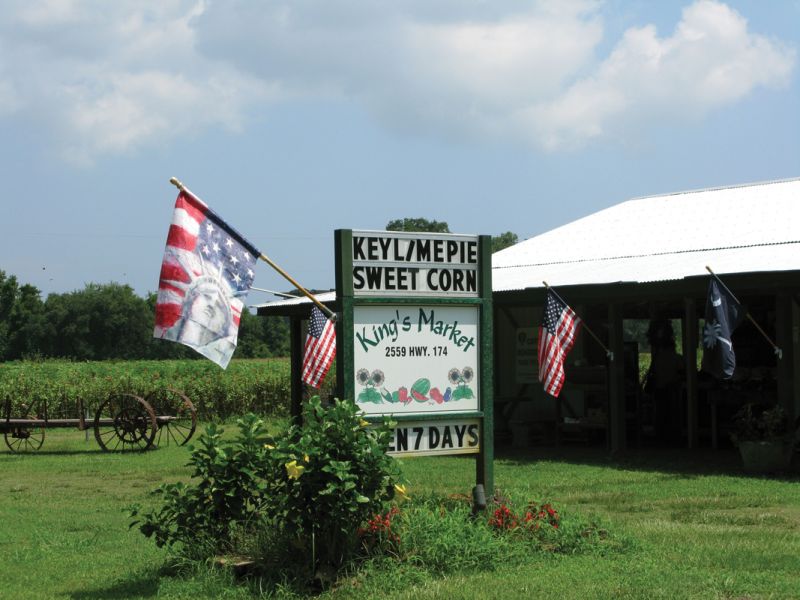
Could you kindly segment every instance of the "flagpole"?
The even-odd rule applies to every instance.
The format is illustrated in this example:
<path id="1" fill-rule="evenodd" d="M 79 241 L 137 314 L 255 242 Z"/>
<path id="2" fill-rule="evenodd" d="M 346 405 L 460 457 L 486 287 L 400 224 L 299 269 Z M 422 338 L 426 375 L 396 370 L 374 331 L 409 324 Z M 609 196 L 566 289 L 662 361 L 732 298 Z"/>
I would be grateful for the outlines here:
<path id="1" fill-rule="evenodd" d="M 599 338 L 588 326 L 585 321 L 586 320 L 581 319 L 583 328 L 590 334 L 604 350 L 608 358 L 612 361 L 614 360 L 614 353 L 607 348 L 602 342 Z M 553 293 L 561 302 L 567 306 L 570 305 L 545 281 L 543 281 L 545 288 Z"/>
<path id="2" fill-rule="evenodd" d="M 773 348 L 774 352 L 778 357 L 780 359 L 782 359 L 782 349 L 776 345 L 766 332 L 761 327 L 754 319 L 748 311 L 746 310 L 745 315 Z M 712 270 L 708 264 L 705 268 L 714 278 L 741 307 L 742 304 L 729 288 L 725 284 Z"/>
<path id="3" fill-rule="evenodd" d="M 304 295 L 309 299 L 332 320 L 336 321 L 336 314 L 323 304 L 286 272 L 270 259 L 265 254 L 261 253 L 259 258 L 268 264 L 281 275 L 291 283 Z M 171 177 L 169 181 L 184 193 L 192 193 L 186 188 L 184 184 L 175 177 Z"/>
<path id="4" fill-rule="evenodd" d="M 280 296 L 291 299 L 296 299 L 301 298 L 294 294 L 285 293 L 267 289 L 251 286 L 250 289 L 253 290 L 268 293 L 275 295 Z"/>

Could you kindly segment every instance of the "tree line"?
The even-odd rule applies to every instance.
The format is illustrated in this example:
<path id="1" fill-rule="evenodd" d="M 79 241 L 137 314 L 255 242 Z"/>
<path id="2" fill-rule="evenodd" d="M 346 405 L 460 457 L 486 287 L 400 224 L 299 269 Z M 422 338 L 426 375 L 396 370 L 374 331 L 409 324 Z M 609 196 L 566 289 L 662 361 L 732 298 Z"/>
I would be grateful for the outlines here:
<path id="1" fill-rule="evenodd" d="M 34 358 L 67 358 L 75 360 L 201 358 L 195 351 L 181 344 L 153 339 L 156 293 L 151 293 L 142 299 L 130 286 L 117 283 L 89 283 L 81 290 L 65 293 L 51 293 L 42 301 L 40 290 L 33 285 L 20 283 L 15 276 L 0 270 L 0 361 Z M 240 323 L 236 358 L 263 358 L 289 355 L 289 328 L 287 320 L 279 317 L 261 318 L 244 310 Z"/>

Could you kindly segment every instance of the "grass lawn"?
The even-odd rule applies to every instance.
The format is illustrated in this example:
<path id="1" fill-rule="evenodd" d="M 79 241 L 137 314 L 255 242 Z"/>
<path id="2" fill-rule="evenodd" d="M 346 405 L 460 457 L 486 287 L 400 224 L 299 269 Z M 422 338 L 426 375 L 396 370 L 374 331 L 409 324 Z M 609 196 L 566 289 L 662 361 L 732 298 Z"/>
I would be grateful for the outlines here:
<path id="1" fill-rule="evenodd" d="M 800 598 L 800 475 L 772 479 L 743 476 L 733 451 L 646 450 L 612 461 L 601 448 L 532 448 L 525 452 L 500 449 L 495 464 L 496 486 L 516 499 L 553 501 L 562 512 L 601 516 L 610 530 L 633 541 L 628 551 L 604 556 L 532 555 L 529 563 L 490 572 L 463 573 L 437 578 L 413 567 L 384 573 L 377 570 L 349 578 L 322 598 L 615 598 Z M 146 493 L 161 483 L 187 478 L 187 448 L 168 447 L 143 454 L 105 454 L 79 431 L 50 430 L 42 450 L 33 455 L 15 455 L 0 450 L 0 598 L 75 599 L 138 598 L 249 598 L 254 589 L 232 584 L 225 573 L 202 568 L 193 573 L 177 575 L 165 568 L 167 553 L 129 527 L 125 507 L 134 502 L 149 502 Z M 405 459 L 403 465 L 412 495 L 427 492 L 468 493 L 474 483 L 474 459 L 463 457 Z"/>

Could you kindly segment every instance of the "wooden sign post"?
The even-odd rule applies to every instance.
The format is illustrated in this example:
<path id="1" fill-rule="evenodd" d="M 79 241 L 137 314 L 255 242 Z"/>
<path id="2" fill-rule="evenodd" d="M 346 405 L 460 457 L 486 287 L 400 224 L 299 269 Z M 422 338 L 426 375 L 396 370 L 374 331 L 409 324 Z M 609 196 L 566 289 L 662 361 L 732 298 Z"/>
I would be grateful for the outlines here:
<path id="1" fill-rule="evenodd" d="M 342 314 L 337 324 L 337 386 L 344 398 L 352 398 L 369 420 L 389 416 L 397 423 L 390 453 L 400 456 L 476 454 L 476 485 L 482 485 L 488 496 L 493 493 L 493 396 L 491 262 L 491 236 L 377 231 L 336 230 L 336 296 L 341 299 Z"/>

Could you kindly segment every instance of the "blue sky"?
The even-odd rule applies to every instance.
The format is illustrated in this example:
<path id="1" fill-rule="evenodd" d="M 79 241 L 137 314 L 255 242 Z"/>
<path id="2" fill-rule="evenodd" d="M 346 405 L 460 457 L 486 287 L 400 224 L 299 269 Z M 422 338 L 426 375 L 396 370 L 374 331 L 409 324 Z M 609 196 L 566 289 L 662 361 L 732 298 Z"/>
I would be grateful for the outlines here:
<path id="1" fill-rule="evenodd" d="M 409 216 L 448 221 L 453 232 L 495 234 L 510 230 L 525 239 L 632 197 L 800 176 L 799 1 L 519 1 L 413 0 L 386 2 L 351 0 L 250 2 L 10 0 L 0 7 L 0 269 L 40 288 L 43 294 L 81 289 L 87 282 L 123 282 L 142 294 L 155 289 L 176 190 L 167 181 L 175 175 L 263 251 L 307 287 L 334 286 L 333 230 L 337 228 L 382 229 L 390 219 Z M 254 285 L 280 291 L 291 287 L 262 262 Z M 273 298 L 253 291 L 251 304 Z"/>

